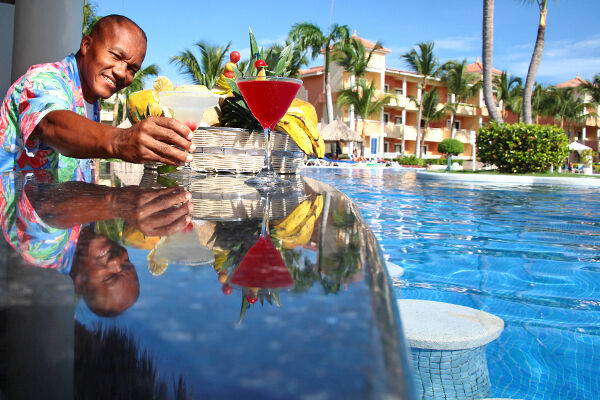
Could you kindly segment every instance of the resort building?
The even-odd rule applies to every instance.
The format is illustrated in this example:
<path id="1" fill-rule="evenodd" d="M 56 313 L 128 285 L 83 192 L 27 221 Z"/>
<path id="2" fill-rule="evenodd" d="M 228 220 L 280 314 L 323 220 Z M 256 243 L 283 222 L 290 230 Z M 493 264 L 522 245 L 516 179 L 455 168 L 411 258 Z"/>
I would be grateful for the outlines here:
<path id="1" fill-rule="evenodd" d="M 386 57 L 392 52 L 388 49 L 381 48 L 374 51 L 364 78 L 373 83 L 376 89 L 375 100 L 388 92 L 396 97 L 377 114 L 363 120 L 347 107 L 339 108 L 336 101 L 341 90 L 350 88 L 356 79 L 335 62 L 330 62 L 330 81 L 334 110 L 334 118 L 344 122 L 363 137 L 363 143 L 342 143 L 342 153 L 351 154 L 354 146 L 358 146 L 364 157 L 395 158 L 405 155 L 414 155 L 416 151 L 418 109 L 411 97 L 420 99 L 421 93 L 419 86 L 424 77 L 413 72 L 386 67 Z M 491 120 L 483 98 L 483 90 L 479 89 L 475 95 L 458 105 L 455 121 L 454 137 L 464 144 L 465 151 L 458 158 L 473 159 L 477 129 Z M 320 121 L 327 124 L 324 65 L 299 71 L 304 84 L 300 95 L 315 106 Z M 430 122 L 429 129 L 425 129 L 424 121 L 421 122 L 421 135 L 424 135 L 424 145 L 421 151 L 421 157 L 430 159 L 445 157 L 438 150 L 438 144 L 444 139 L 451 137 L 451 114 L 449 113 L 442 120 Z M 598 130 L 598 120 L 589 117 L 585 123 L 571 128 L 574 132 L 571 137 L 599 151 Z M 441 102 L 439 108 L 450 102 L 454 102 L 454 98 L 440 78 L 433 78 L 426 81 L 426 90 L 437 87 Z M 482 75 L 483 65 L 478 59 L 467 67 L 467 72 Z M 498 106 L 508 122 L 516 122 L 519 118 L 505 109 L 501 101 Z M 375 43 L 358 37 L 355 31 L 352 37 L 360 41 L 368 52 L 374 48 Z M 336 143 L 328 143 L 327 152 L 335 153 Z M 568 81 L 560 85 L 576 85 L 581 80 L 577 82 Z M 500 76 L 502 72 L 493 68 L 493 76 Z M 539 123 L 557 123 L 551 119 Z"/>

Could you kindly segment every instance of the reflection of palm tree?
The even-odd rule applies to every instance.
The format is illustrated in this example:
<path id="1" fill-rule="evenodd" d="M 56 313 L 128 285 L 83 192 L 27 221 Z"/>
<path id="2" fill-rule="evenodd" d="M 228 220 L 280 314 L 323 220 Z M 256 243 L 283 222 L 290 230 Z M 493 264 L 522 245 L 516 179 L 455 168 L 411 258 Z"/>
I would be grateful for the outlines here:
<path id="1" fill-rule="evenodd" d="M 170 62 L 178 65 L 181 72 L 189 78 L 194 84 L 203 85 L 210 89 L 212 89 L 220 75 L 225 58 L 231 44 L 231 41 L 223 48 L 219 46 L 213 46 L 205 42 L 196 42 L 195 46 L 200 50 L 201 57 L 199 62 L 190 49 L 186 49 L 175 56 L 171 57 Z"/>
<path id="2" fill-rule="evenodd" d="M 332 25 L 328 35 L 323 34 L 319 27 L 313 24 L 307 23 L 301 23 L 293 25 L 289 35 L 291 40 L 296 44 L 300 51 L 310 50 L 312 59 L 316 58 L 324 48 L 325 55 L 324 72 L 326 100 L 326 104 L 328 123 L 333 122 L 333 105 L 330 81 L 330 55 L 332 45 L 349 37 L 349 28 L 345 25 Z"/>
<path id="3" fill-rule="evenodd" d="M 483 36 L 482 40 L 483 44 L 482 48 L 483 74 L 483 86 L 484 100 L 490 116 L 492 120 L 501 123 L 503 120 L 497 107 L 493 94 L 492 69 L 493 37 L 493 26 L 494 0 L 484 0 L 483 9 Z"/>
<path id="4" fill-rule="evenodd" d="M 471 97 L 476 94 L 479 89 L 478 75 L 473 73 L 467 73 L 466 68 L 467 68 L 466 59 L 461 62 L 452 61 L 445 64 L 443 68 L 444 72 L 442 79 L 446 84 L 449 94 L 454 94 L 454 101 L 450 103 L 453 105 L 448 109 L 452 112 L 451 121 L 451 138 L 454 138 L 454 126 L 457 109 L 457 106 Z"/>
<path id="5" fill-rule="evenodd" d="M 361 134 L 364 138 L 365 134 L 366 121 L 373 113 L 380 111 L 382 107 L 390 102 L 395 97 L 390 94 L 386 94 L 376 99 L 377 92 L 375 88 L 375 81 L 369 82 L 364 79 L 359 79 L 356 84 L 356 88 L 346 89 L 339 92 L 337 103 L 339 107 L 348 106 L 353 106 L 357 114 L 362 118 L 363 122 Z"/>
<path id="6" fill-rule="evenodd" d="M 409 66 L 412 71 L 422 76 L 419 86 L 420 92 L 417 100 L 419 105 L 418 107 L 417 122 L 416 151 L 416 156 L 421 158 L 421 148 L 420 144 L 421 133 L 422 107 L 422 103 L 421 98 L 426 91 L 426 80 L 432 77 L 438 76 L 441 71 L 438 61 L 433 52 L 435 44 L 431 42 L 426 43 L 422 42 L 417 44 L 418 52 L 415 48 L 409 52 L 402 55 L 401 57 Z"/>

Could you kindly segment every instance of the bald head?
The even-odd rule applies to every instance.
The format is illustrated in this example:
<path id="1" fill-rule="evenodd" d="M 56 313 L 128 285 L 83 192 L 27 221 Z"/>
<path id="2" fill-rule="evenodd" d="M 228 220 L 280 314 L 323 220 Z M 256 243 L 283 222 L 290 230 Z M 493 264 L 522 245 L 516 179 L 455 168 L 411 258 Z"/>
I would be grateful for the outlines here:
<path id="1" fill-rule="evenodd" d="M 86 101 L 92 103 L 101 98 L 105 99 L 131 84 L 145 57 L 147 44 L 146 35 L 140 27 L 128 18 L 120 15 L 109 15 L 101 19 L 95 24 L 90 33 L 82 38 L 80 49 L 76 56 L 78 64 L 83 94 Z"/>
<path id="2" fill-rule="evenodd" d="M 143 39 L 147 42 L 147 37 L 145 33 L 142 28 L 138 26 L 135 22 L 125 16 L 113 14 L 103 17 L 94 24 L 90 32 L 90 36 L 94 37 L 98 37 L 98 35 L 102 35 L 111 30 L 115 26 L 131 25 L 133 27 L 142 35 Z"/>

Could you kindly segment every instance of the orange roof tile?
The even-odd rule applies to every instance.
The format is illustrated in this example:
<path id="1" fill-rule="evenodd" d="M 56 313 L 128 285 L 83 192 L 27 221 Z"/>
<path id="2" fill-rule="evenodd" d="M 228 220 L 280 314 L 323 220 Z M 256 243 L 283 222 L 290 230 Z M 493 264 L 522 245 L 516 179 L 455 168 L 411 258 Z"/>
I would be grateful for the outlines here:
<path id="1" fill-rule="evenodd" d="M 374 43 L 363 38 L 358 37 L 355 29 L 351 37 L 359 41 L 364 45 L 366 50 L 370 50 L 374 48 L 376 43 Z M 377 50 L 380 52 L 385 53 L 391 53 L 391 50 L 384 47 L 381 48 Z"/>
<path id="2" fill-rule="evenodd" d="M 313 67 L 305 69 L 301 69 L 298 71 L 299 75 L 303 75 L 312 74 L 325 71 L 324 70 L 324 66 L 317 66 Z"/>
<path id="3" fill-rule="evenodd" d="M 467 65 L 466 70 L 467 73 L 482 73 L 483 71 L 483 65 L 481 61 L 480 61 L 478 57 L 475 62 L 471 64 Z M 492 67 L 492 74 L 501 75 L 502 73 L 503 72 L 499 70 Z"/>
<path id="4" fill-rule="evenodd" d="M 574 78 L 570 80 L 557 84 L 556 87 L 559 88 L 578 87 L 584 84 L 589 83 L 580 77 L 578 73 L 577 76 Z"/>

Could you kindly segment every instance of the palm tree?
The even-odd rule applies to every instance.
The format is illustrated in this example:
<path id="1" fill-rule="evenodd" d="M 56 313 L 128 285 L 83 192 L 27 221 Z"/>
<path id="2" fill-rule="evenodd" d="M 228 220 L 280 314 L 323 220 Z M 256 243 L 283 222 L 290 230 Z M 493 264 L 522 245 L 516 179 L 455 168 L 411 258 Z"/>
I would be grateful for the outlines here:
<path id="1" fill-rule="evenodd" d="M 310 50 L 312 59 L 316 58 L 320 53 L 323 48 L 325 52 L 325 61 L 324 65 L 326 104 L 328 123 L 333 122 L 333 105 L 330 81 L 330 57 L 331 47 L 339 41 L 348 39 L 349 35 L 349 29 L 347 25 L 341 25 L 335 24 L 330 27 L 328 35 L 324 35 L 317 25 L 305 22 L 294 25 L 289 34 L 290 40 L 297 45 L 300 51 Z"/>
<path id="2" fill-rule="evenodd" d="M 423 148 L 425 141 L 425 137 L 429 130 L 430 122 L 434 122 L 443 119 L 448 112 L 454 113 L 456 108 L 453 104 L 440 107 L 439 108 L 440 100 L 437 87 L 435 87 L 430 91 L 424 93 L 421 101 L 412 95 L 410 98 L 416 105 L 422 109 L 422 119 L 425 123 L 425 130 L 420 144 Z"/>
<path id="3" fill-rule="evenodd" d="M 575 132 L 575 127 L 584 123 L 587 118 L 592 116 L 596 116 L 596 113 L 587 113 L 587 108 L 590 104 L 583 101 L 582 97 L 577 94 L 574 88 L 557 88 L 553 87 L 548 91 L 549 99 L 548 113 L 556 119 L 560 121 L 560 127 Z"/>
<path id="4" fill-rule="evenodd" d="M 483 79 L 483 84 L 484 100 L 491 119 L 499 123 L 504 122 L 495 102 L 493 94 L 492 71 L 493 36 L 493 28 L 494 0 L 483 0 L 483 20 L 482 39 Z"/>
<path id="5" fill-rule="evenodd" d="M 506 118 L 506 111 L 511 111 L 517 115 L 521 115 L 521 110 L 522 86 L 522 79 L 519 77 L 515 77 L 509 76 L 507 72 L 503 71 L 500 77 L 495 77 L 494 81 L 494 85 L 496 89 L 496 97 L 498 101 L 502 101 L 504 105 L 504 109 L 502 113 L 503 120 Z"/>
<path id="6" fill-rule="evenodd" d="M 476 94 L 480 86 L 478 75 L 473 73 L 466 73 L 467 64 L 465 59 L 460 63 L 455 61 L 451 61 L 445 64 L 442 68 L 444 72 L 442 77 L 442 81 L 445 82 L 449 93 L 454 95 L 454 100 L 448 110 L 452 112 L 451 121 L 451 138 L 454 138 L 454 127 L 457 105 L 465 101 L 469 98 Z"/>
<path id="7" fill-rule="evenodd" d="M 524 89 L 523 92 L 523 121 L 527 124 L 532 124 L 532 98 L 535 81 L 535 77 L 540 64 L 543 51 L 545 36 L 547 9 L 547 0 L 521 0 L 525 3 L 535 3 L 538 5 L 540 13 L 537 36 L 531 60 L 529 66 Z"/>
<path id="8" fill-rule="evenodd" d="M 536 82 L 532 98 L 532 117 L 535 118 L 536 124 L 539 123 L 539 117 L 543 115 L 549 115 L 548 109 L 550 101 L 548 94 L 548 89 L 542 85 Z"/>
<path id="9" fill-rule="evenodd" d="M 214 46 L 202 41 L 195 43 L 201 54 L 200 63 L 191 50 L 187 49 L 177 55 L 170 58 L 170 62 L 178 65 L 181 72 L 189 77 L 194 84 L 203 85 L 210 89 L 212 89 L 221 74 L 223 65 L 231 43 L 230 41 L 224 48 L 220 46 Z"/>
<path id="10" fill-rule="evenodd" d="M 354 37 L 353 37 L 348 40 L 337 43 L 334 47 L 334 51 L 332 55 L 332 60 L 337 63 L 347 72 L 357 79 L 363 77 L 367 71 L 368 65 L 372 58 L 374 52 L 382 48 L 381 42 L 377 42 L 368 54 L 363 43 Z"/>
<path id="11" fill-rule="evenodd" d="M 390 94 L 385 94 L 376 99 L 377 90 L 376 90 L 374 81 L 369 83 L 366 79 L 358 79 L 354 88 L 344 89 L 339 93 L 337 101 L 338 107 L 353 106 L 357 113 L 363 120 L 361 135 L 365 138 L 365 128 L 368 117 L 379 111 L 395 97 Z"/>
<path id="12" fill-rule="evenodd" d="M 433 51 L 435 44 L 432 42 L 422 42 L 417 44 L 418 51 L 413 49 L 409 52 L 402 55 L 401 57 L 414 72 L 422 76 L 419 86 L 420 91 L 419 95 L 423 96 L 426 89 L 426 82 L 429 78 L 438 76 L 441 71 L 437 57 L 435 57 Z M 421 129 L 422 109 L 423 102 L 418 98 L 417 130 L 416 145 L 416 156 L 419 157 L 421 152 L 420 145 Z"/>
<path id="13" fill-rule="evenodd" d="M 95 24 L 101 17 L 96 15 L 97 5 L 88 1 L 89 0 L 84 0 L 83 7 L 83 21 L 82 32 L 83 36 L 89 35 L 92 28 Z"/>
<path id="14" fill-rule="evenodd" d="M 583 88 L 584 92 L 589 94 L 592 98 L 592 102 L 597 105 L 600 105 L 600 74 L 596 74 L 591 82 L 584 83 Z"/>
<path id="15" fill-rule="evenodd" d="M 289 69 L 289 77 L 297 77 L 300 69 L 309 63 L 304 53 L 294 46 L 292 46 L 291 59 Z M 276 66 L 280 60 L 281 54 L 285 47 L 291 44 L 289 41 L 286 41 L 284 45 L 276 44 L 273 45 L 268 48 L 265 53 L 265 62 L 270 66 Z"/>
<path id="16" fill-rule="evenodd" d="M 116 116 L 113 120 L 113 125 L 116 126 L 126 118 L 126 100 L 129 94 L 144 89 L 144 82 L 147 78 L 158 75 L 159 68 L 156 64 L 152 64 L 139 70 L 136 74 L 131 84 L 117 93 L 115 105 Z"/>

